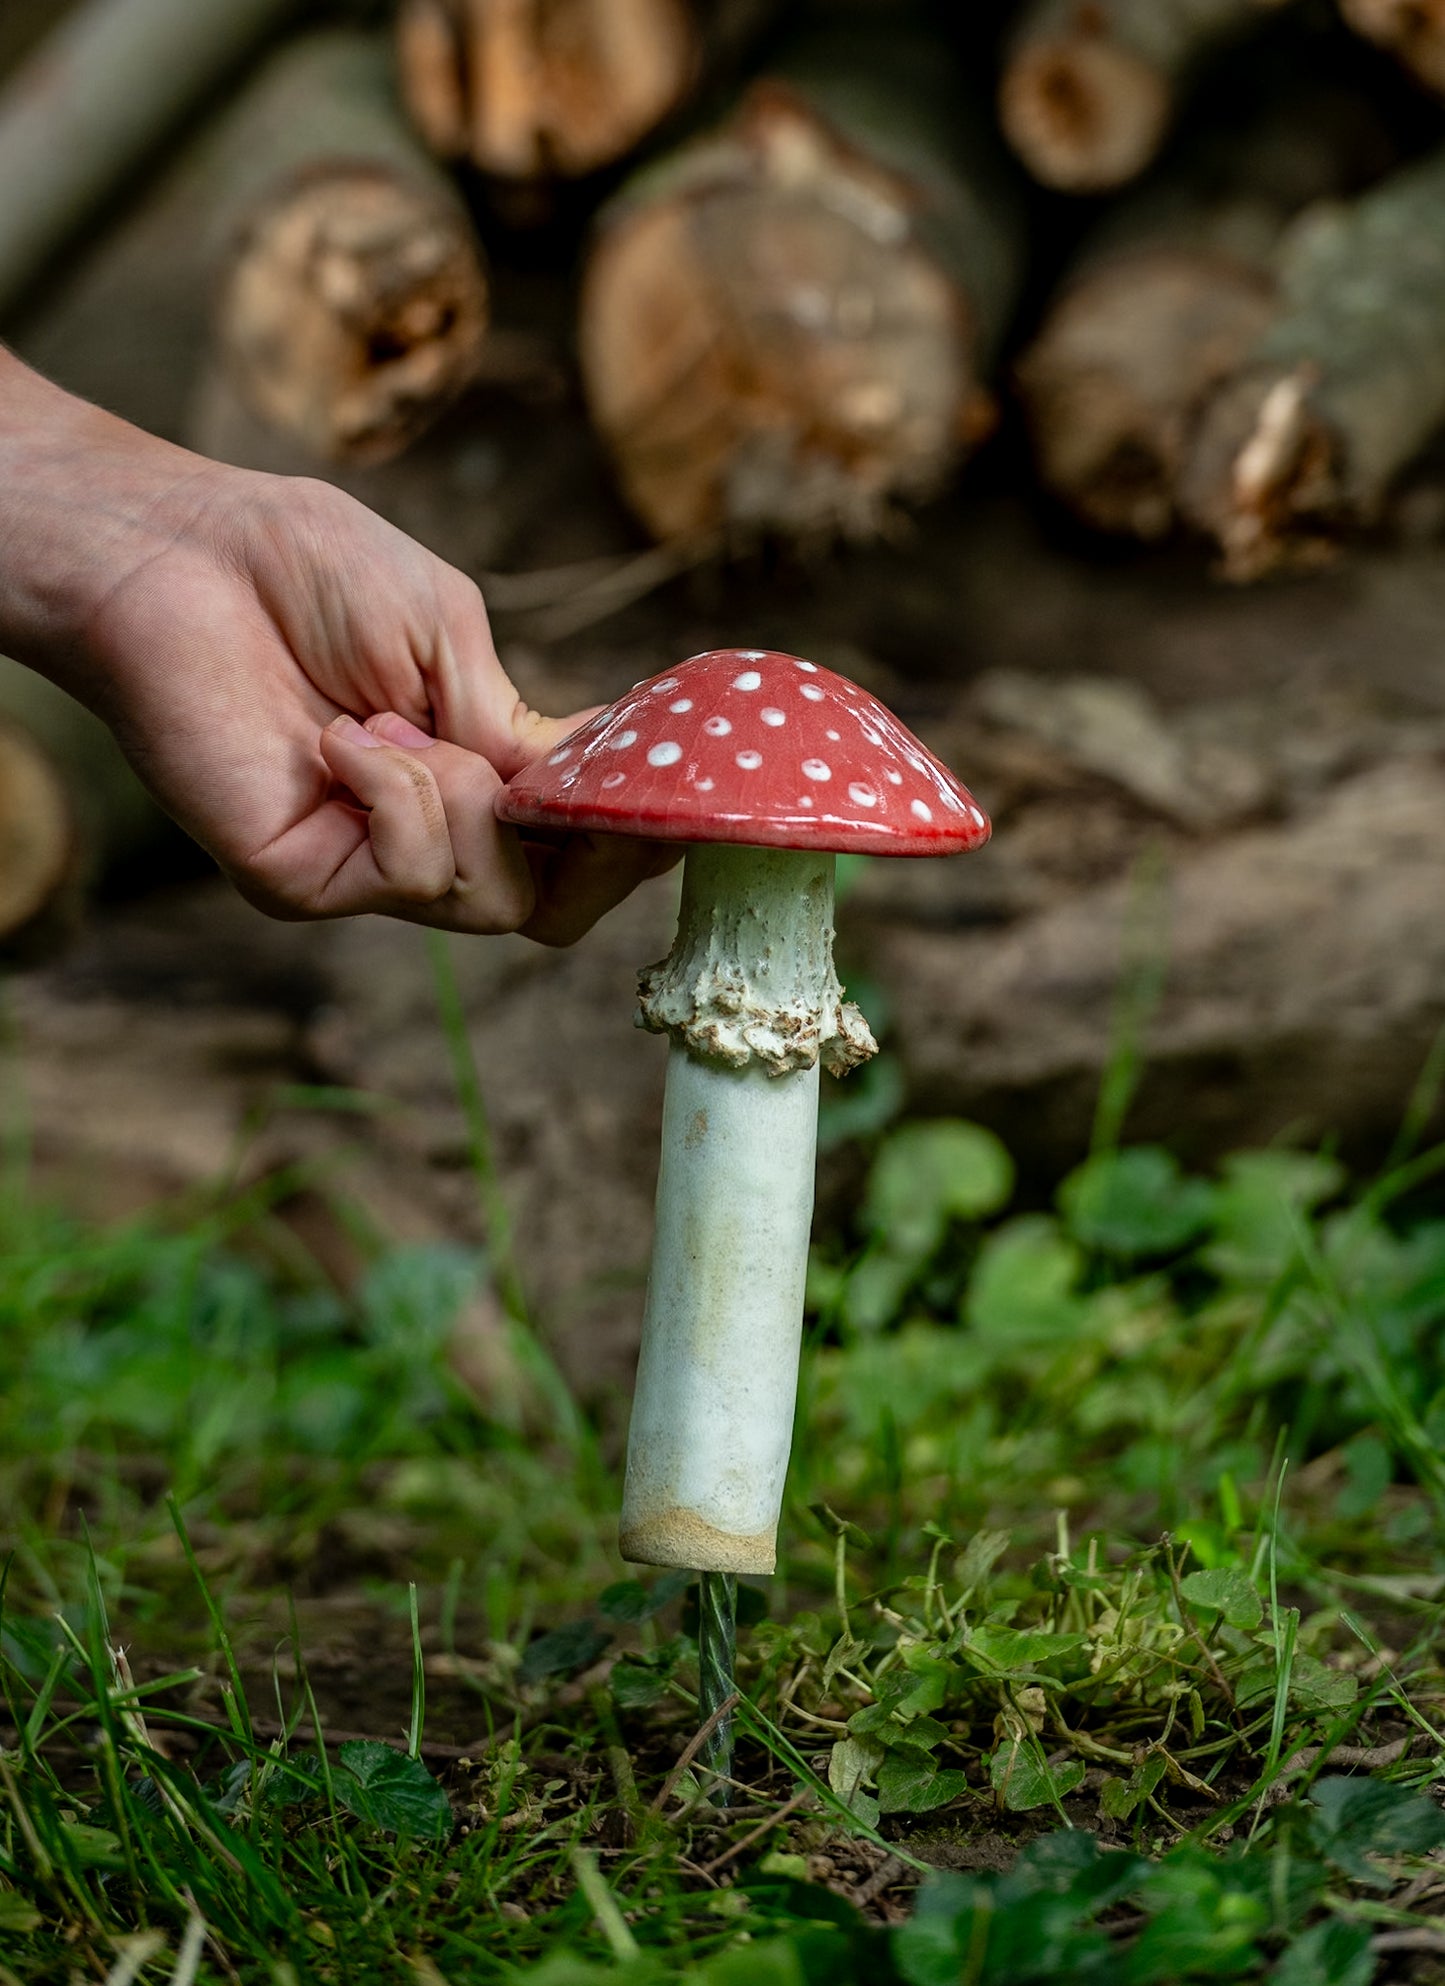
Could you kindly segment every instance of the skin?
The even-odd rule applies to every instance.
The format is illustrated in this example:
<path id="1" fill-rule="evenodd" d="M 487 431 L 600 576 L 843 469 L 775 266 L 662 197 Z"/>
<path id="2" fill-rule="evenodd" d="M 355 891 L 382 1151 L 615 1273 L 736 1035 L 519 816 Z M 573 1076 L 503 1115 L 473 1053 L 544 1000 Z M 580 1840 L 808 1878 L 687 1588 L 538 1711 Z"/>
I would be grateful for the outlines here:
<path id="1" fill-rule="evenodd" d="M 672 856 L 648 844 L 581 835 L 526 841 L 495 818 L 494 796 L 507 779 L 574 729 L 588 713 L 550 719 L 526 707 L 498 662 L 480 592 L 467 578 L 329 484 L 252 473 L 204 460 L 67 395 L 0 350 L 0 648 L 60 684 L 104 719 L 161 805 L 211 853 L 249 902 L 280 918 L 328 918 L 372 911 L 463 933 L 521 932 L 546 944 L 568 944 Z"/>

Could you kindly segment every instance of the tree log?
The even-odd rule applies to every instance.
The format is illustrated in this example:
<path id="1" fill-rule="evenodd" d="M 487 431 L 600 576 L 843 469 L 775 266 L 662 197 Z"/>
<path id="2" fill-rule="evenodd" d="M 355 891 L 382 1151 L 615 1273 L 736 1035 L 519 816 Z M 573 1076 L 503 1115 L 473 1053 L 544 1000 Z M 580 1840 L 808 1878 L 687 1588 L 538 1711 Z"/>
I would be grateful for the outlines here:
<path id="1" fill-rule="evenodd" d="M 66 694 L 9 658 L 0 657 L 0 941 L 9 939 L 44 914 L 80 897 L 103 877 L 173 830 L 132 772 L 105 726 Z"/>
<path id="2" fill-rule="evenodd" d="M 1147 540 L 1163 538 L 1177 523 L 1175 489 L 1201 407 L 1214 387 L 1234 373 L 1271 324 L 1279 304 L 1272 257 L 1288 222 L 1309 202 L 1345 193 L 1385 171 L 1393 161 L 1389 135 L 1361 98 L 1311 84 L 1280 97 L 1271 89 L 1258 115 L 1236 115 L 1227 136 L 1212 133 L 1152 187 L 1115 206 L 1086 241 L 1033 343 L 1018 362 L 1017 378 L 1043 483 L 1094 527 Z"/>
<path id="3" fill-rule="evenodd" d="M 1309 210 L 1285 237 L 1277 260 L 1283 310 L 1234 375 L 1211 397 L 1182 473 L 1179 496 L 1185 515 L 1217 542 L 1227 577 L 1248 581 L 1282 565 L 1319 562 L 1344 535 L 1376 518 L 1394 475 L 1419 451 L 1445 416 L 1445 151 L 1390 178 L 1352 204 Z"/>
<path id="4" fill-rule="evenodd" d="M 374 463 L 398 452 L 474 377 L 481 363 L 488 311 L 486 275 L 470 220 L 451 183 L 410 133 L 394 99 L 386 45 L 361 35 L 335 31 L 294 44 L 277 57 L 227 141 L 226 194 L 215 217 L 218 236 L 228 243 L 213 319 L 218 347 L 236 388 L 261 416 L 326 459 Z"/>
<path id="5" fill-rule="evenodd" d="M 0 92 L 0 311 L 10 310 L 48 260 L 182 116 L 270 31 L 299 6 L 292 0 L 88 0 L 38 48 Z"/>
<path id="6" fill-rule="evenodd" d="M 1199 60 L 1218 45 L 1247 30 L 1285 0 L 1032 0 L 1012 42 L 1000 84 L 1000 117 L 1009 142 L 1040 182 L 1066 192 L 1089 193 L 1115 188 L 1138 175 L 1155 155 L 1171 122 L 1180 89 Z"/>
<path id="7" fill-rule="evenodd" d="M 1176 524 L 1174 491 L 1194 417 L 1211 388 L 1233 371 L 1273 317 L 1276 296 L 1267 269 L 1229 253 L 1156 245 L 1102 260 L 1075 275 L 1051 311 L 1036 341 L 1019 361 L 1018 375 L 1041 479 L 1069 508 L 1098 529 L 1148 541 L 1166 537 Z"/>
<path id="8" fill-rule="evenodd" d="M 625 156 L 689 97 L 702 66 L 703 32 L 695 0 L 402 0 L 398 21 L 398 57 L 403 93 L 410 113 L 429 146 L 442 157 L 468 160 L 490 175 L 524 181 L 583 176 Z"/>
<path id="9" fill-rule="evenodd" d="M 71 865 L 73 843 L 71 819 L 61 781 L 47 757 L 26 733 L 0 721 L 0 942 L 10 939 L 45 909 L 63 884 Z"/>
<path id="10" fill-rule="evenodd" d="M 933 493 L 993 424 L 994 404 L 983 382 L 1013 297 L 1016 259 L 1008 188 L 973 161 L 930 107 L 949 88 L 945 64 L 892 28 L 877 36 L 822 37 L 797 50 L 787 70 L 756 83 L 724 126 L 648 169 L 604 215 L 584 273 L 579 339 L 588 402 L 632 504 L 659 539 L 877 534 L 896 501 Z"/>
<path id="11" fill-rule="evenodd" d="M 1445 0 L 1340 0 L 1342 14 L 1347 23 L 1360 34 L 1388 50 L 1420 81 L 1433 90 L 1445 94 Z"/>

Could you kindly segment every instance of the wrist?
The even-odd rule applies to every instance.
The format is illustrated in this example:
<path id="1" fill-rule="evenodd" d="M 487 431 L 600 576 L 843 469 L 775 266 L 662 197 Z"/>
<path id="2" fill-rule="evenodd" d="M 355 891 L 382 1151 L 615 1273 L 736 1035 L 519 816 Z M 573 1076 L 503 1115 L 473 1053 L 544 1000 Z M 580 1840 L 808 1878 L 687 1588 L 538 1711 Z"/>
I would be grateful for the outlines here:
<path id="1" fill-rule="evenodd" d="M 222 471 L 57 388 L 0 348 L 0 651 L 11 653 L 92 704 L 107 700 L 90 636 L 108 598 L 147 560 L 176 539 L 178 493 Z"/>

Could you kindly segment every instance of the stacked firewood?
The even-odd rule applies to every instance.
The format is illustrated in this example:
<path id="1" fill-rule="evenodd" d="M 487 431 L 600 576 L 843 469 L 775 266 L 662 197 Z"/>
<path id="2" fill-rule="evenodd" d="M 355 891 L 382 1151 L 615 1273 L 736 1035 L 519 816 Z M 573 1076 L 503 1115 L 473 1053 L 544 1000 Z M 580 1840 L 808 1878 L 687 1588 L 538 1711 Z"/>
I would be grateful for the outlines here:
<path id="1" fill-rule="evenodd" d="M 943 0 L 398 0 L 391 35 L 340 27 L 282 39 L 219 115 L 199 169 L 214 302 L 202 441 L 234 410 L 320 465 L 380 464 L 447 419 L 478 382 L 557 381 L 558 366 L 534 326 L 497 323 L 488 255 L 567 263 L 576 303 L 571 356 L 585 407 L 628 504 L 650 535 L 688 560 L 763 540 L 870 539 L 953 481 L 972 454 L 1026 436 L 1037 484 L 1092 529 L 1145 542 L 1192 535 L 1238 581 L 1318 562 L 1386 516 L 1391 495 L 1445 418 L 1445 0 L 1023 0 L 965 9 Z M 292 0 L 87 0 L 0 100 L 0 310 L 23 295 L 48 249 L 242 49 L 303 12 Z M 0 938 L 73 872 L 74 798 L 53 787 L 23 711 L 0 730 L 0 831 L 17 909 L 0 894 Z"/>
<path id="2" fill-rule="evenodd" d="M 1445 92 L 1445 5 L 1438 0 L 1339 0 L 1339 18 L 1301 0 L 1028 0 L 1001 11 L 994 38 L 903 0 L 818 0 L 795 6 L 681 0 L 401 0 L 397 47 L 403 98 L 433 154 L 466 161 L 490 188 L 545 190 L 650 147 L 648 162 L 602 200 L 580 268 L 576 348 L 587 405 L 632 508 L 658 540 L 722 548 L 763 535 L 867 537 L 950 480 L 1011 405 L 1021 406 L 1041 483 L 1094 528 L 1147 540 L 1190 531 L 1213 545 L 1218 569 L 1237 580 L 1316 561 L 1380 516 L 1392 485 L 1445 419 L 1445 111 L 1433 116 L 1429 91 Z M 1046 297 L 1020 337 L 1019 297 Z M 720 110 L 707 82 L 734 79 Z M 752 51 L 755 73 L 738 83 L 739 56 Z"/>

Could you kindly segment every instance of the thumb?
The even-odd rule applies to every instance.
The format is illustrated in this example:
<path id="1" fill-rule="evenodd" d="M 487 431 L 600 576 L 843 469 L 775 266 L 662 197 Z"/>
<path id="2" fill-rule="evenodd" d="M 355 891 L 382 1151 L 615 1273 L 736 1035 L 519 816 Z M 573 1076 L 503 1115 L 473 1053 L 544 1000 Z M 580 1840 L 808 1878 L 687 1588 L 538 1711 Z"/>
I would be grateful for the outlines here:
<path id="1" fill-rule="evenodd" d="M 510 741 L 509 762 L 505 769 L 499 764 L 498 769 L 507 778 L 559 746 L 579 728 L 606 706 L 596 705 L 567 716 L 552 718 L 531 710 L 519 699 Z"/>
<path id="2" fill-rule="evenodd" d="M 442 625 L 432 668 L 427 671 L 435 726 L 437 734 L 487 759 L 504 781 L 558 745 L 593 713 L 592 709 L 553 719 L 532 709 L 516 689 L 497 656 L 480 592 L 469 582 L 462 582 L 463 591 Z"/>

